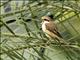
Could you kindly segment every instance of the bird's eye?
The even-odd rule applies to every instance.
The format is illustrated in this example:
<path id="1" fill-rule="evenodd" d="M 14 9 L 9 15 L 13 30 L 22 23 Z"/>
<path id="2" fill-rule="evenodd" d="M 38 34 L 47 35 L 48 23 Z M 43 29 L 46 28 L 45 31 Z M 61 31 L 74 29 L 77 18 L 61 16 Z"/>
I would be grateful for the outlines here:
<path id="1" fill-rule="evenodd" d="M 46 20 L 48 19 L 43 19 Z"/>

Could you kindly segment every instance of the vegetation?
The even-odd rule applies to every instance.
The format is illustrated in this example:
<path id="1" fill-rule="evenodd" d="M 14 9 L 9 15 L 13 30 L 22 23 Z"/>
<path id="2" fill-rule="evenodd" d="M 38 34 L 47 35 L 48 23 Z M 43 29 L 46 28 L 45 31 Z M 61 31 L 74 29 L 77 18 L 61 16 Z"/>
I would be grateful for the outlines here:
<path id="1" fill-rule="evenodd" d="M 1 13 L 0 16 L 0 39 L 1 37 L 0 46 L 0 59 L 3 60 L 37 60 L 37 58 L 41 59 L 42 60 L 80 60 L 80 1 L 78 0 L 69 1 L 67 0 L 27 0 L 29 1 L 24 0 L 20 1 L 15 1 L 10 0 L 6 1 L 1 1 L 0 8 Z M 56 23 L 59 29 L 60 34 L 63 36 L 64 40 L 68 42 L 69 43 L 68 45 L 64 44 L 61 44 L 57 42 L 53 42 L 54 40 L 55 39 L 50 39 L 45 35 L 41 29 L 41 25 L 40 23 L 42 22 L 41 17 L 45 15 L 53 15 L 54 20 L 55 18 L 55 23 Z M 43 56 L 41 52 L 40 54 L 40 47 L 45 48 L 45 53 L 44 51 Z M 47 43 L 43 42 L 45 41 L 49 41 Z"/>

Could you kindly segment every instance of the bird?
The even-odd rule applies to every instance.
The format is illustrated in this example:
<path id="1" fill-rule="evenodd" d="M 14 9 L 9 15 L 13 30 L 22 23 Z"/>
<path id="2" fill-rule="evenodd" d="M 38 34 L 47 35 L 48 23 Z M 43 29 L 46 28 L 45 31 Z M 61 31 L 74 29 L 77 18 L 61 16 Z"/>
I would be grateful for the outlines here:
<path id="1" fill-rule="evenodd" d="M 60 34 L 56 25 L 52 19 L 51 17 L 47 16 L 43 16 L 42 19 L 43 20 L 42 23 L 42 28 L 43 32 L 50 36 L 51 37 L 57 39 L 62 38 L 61 34 Z"/>
<path id="2" fill-rule="evenodd" d="M 63 39 L 64 40 L 60 33 L 59 32 L 57 27 L 53 20 L 52 15 L 48 16 L 44 16 L 40 19 L 42 19 L 42 24 L 41 22 L 42 26 L 42 30 L 50 39 L 50 37 L 56 39 L 60 44 L 60 39 L 62 44 L 63 41 L 64 43 Z M 42 54 L 42 57 L 45 51 L 45 48 L 41 47 L 39 52 Z M 38 58 L 37 60 L 42 60 Z M 66 43 L 66 42 L 65 41 L 65 43 Z"/>
<path id="3" fill-rule="evenodd" d="M 44 16 L 40 19 L 42 19 L 42 30 L 46 35 L 47 37 L 52 38 L 55 40 L 57 41 L 55 42 L 59 42 L 61 44 L 68 44 L 65 40 L 65 38 L 64 40 L 61 34 L 60 34 L 57 26 L 55 22 L 54 23 L 55 19 L 51 17 L 53 16 L 51 15 L 47 16 Z"/>

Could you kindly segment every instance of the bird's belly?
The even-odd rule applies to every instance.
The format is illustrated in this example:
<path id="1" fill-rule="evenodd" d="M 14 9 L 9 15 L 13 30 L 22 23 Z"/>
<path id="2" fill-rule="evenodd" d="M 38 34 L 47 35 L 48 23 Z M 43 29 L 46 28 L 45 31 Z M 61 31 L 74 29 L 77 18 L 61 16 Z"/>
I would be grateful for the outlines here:
<path id="1" fill-rule="evenodd" d="M 54 34 L 48 30 L 47 31 L 46 27 L 44 23 L 42 26 L 43 33 L 44 32 L 50 36 L 53 37 L 55 37 L 55 34 Z"/>

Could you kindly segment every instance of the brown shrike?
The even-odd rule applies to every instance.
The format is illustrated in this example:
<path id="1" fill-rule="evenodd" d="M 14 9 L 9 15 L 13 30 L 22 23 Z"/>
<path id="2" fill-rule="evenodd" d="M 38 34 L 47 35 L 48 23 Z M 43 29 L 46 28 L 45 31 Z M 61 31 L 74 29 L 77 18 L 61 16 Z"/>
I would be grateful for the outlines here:
<path id="1" fill-rule="evenodd" d="M 61 37 L 62 39 L 62 37 L 58 31 L 56 24 L 55 24 L 49 16 L 43 16 L 42 19 L 43 20 L 42 23 L 42 28 L 43 32 L 44 32 L 49 35 L 49 36 L 54 38 Z"/>
<path id="2" fill-rule="evenodd" d="M 45 32 L 48 36 L 49 34 L 49 37 L 57 39 L 57 41 L 66 43 L 58 31 L 56 24 L 55 24 L 53 20 L 52 22 L 52 18 L 48 16 L 43 16 L 42 19 L 43 20 L 42 23 L 42 28 L 43 32 Z"/>
<path id="3" fill-rule="evenodd" d="M 55 24 L 53 20 L 52 22 L 52 18 L 48 16 L 43 16 L 42 19 L 43 20 L 42 23 L 42 28 L 43 32 L 45 32 L 48 36 L 49 34 L 49 37 L 57 39 L 58 42 L 64 42 L 62 37 L 58 31 L 56 24 Z M 45 51 L 45 48 L 41 47 L 40 49 L 40 53 L 42 54 L 42 57 Z M 37 60 L 41 60 L 39 57 Z"/>

